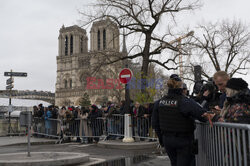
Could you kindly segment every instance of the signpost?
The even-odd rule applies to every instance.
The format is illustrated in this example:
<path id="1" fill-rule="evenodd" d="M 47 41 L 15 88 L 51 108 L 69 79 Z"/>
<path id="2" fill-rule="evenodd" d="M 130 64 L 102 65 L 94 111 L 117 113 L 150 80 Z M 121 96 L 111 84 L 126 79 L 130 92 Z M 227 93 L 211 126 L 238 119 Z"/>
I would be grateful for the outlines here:
<path id="1" fill-rule="evenodd" d="M 14 84 L 14 80 L 11 76 L 9 79 L 7 79 L 6 83 L 7 87 L 6 85 L 6 90 L 12 90 L 10 89 L 14 88 L 13 82 Z"/>
<path id="2" fill-rule="evenodd" d="M 6 90 L 10 90 L 15 87 L 14 86 L 13 84 L 12 84 L 10 84 L 6 86 Z"/>
<path id="3" fill-rule="evenodd" d="M 126 84 L 131 80 L 133 74 L 131 70 L 127 68 L 125 68 L 120 72 L 119 77 L 119 79 L 121 83 Z"/>
<path id="4" fill-rule="evenodd" d="M 8 76 L 19 77 L 27 77 L 27 73 L 23 72 L 12 72 L 12 69 L 11 72 L 4 72 L 4 76 Z"/>
<path id="5" fill-rule="evenodd" d="M 8 108 L 8 112 L 12 112 L 12 105 L 9 105 Z"/>
<path id="6" fill-rule="evenodd" d="M 6 84 L 9 85 L 7 84 L 11 84 L 15 81 L 14 80 L 13 78 L 8 78 L 10 79 L 7 79 Z"/>
<path id="7" fill-rule="evenodd" d="M 12 90 L 14 87 L 13 82 L 14 84 L 14 78 L 12 77 L 27 77 L 27 73 L 23 72 L 13 72 L 12 70 L 9 72 L 4 72 L 4 76 L 11 77 L 7 79 L 6 82 L 6 90 L 9 90 L 9 125 L 8 132 L 10 135 L 11 126 L 10 117 L 12 110 L 11 100 L 12 96 Z"/>
<path id="8" fill-rule="evenodd" d="M 132 78 L 133 74 L 131 70 L 128 68 L 124 68 L 119 74 L 119 79 L 121 83 L 125 84 L 125 104 L 124 108 L 125 110 L 129 110 L 130 104 L 130 97 L 129 92 L 128 83 Z M 131 114 L 130 116 L 128 111 L 124 116 L 124 134 L 123 142 L 134 142 L 134 139 L 132 137 L 132 131 Z M 128 65 L 125 66 L 128 67 Z"/>

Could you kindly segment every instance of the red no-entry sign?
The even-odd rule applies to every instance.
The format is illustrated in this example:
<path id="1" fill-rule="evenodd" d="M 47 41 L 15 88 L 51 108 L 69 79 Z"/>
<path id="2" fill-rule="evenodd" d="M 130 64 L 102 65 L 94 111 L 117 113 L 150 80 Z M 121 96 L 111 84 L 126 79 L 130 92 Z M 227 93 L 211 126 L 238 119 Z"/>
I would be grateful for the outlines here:
<path id="1" fill-rule="evenodd" d="M 119 77 L 119 79 L 121 83 L 126 84 L 131 80 L 133 74 L 131 70 L 127 68 L 125 68 L 120 72 Z"/>

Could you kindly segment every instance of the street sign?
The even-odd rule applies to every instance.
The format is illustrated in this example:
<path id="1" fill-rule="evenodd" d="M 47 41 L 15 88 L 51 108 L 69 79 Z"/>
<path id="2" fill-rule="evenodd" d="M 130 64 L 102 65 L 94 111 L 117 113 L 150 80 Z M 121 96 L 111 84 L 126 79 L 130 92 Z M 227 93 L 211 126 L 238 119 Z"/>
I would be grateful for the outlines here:
<path id="1" fill-rule="evenodd" d="M 4 72 L 4 76 L 8 76 L 17 77 L 27 77 L 27 73 L 21 72 Z"/>
<path id="2" fill-rule="evenodd" d="M 131 80 L 133 74 L 131 70 L 127 68 L 125 68 L 120 72 L 119 77 L 119 79 L 121 83 L 126 84 Z"/>
<path id="3" fill-rule="evenodd" d="M 12 105 L 9 105 L 8 108 L 8 112 L 12 112 L 13 109 L 11 108 L 13 108 Z"/>
<path id="4" fill-rule="evenodd" d="M 9 78 L 8 80 L 7 78 L 6 84 L 8 85 L 13 83 L 14 81 L 14 79 L 13 78 Z"/>
<path id="5" fill-rule="evenodd" d="M 14 88 L 14 85 L 11 84 L 6 86 L 6 90 L 10 90 L 10 89 Z"/>

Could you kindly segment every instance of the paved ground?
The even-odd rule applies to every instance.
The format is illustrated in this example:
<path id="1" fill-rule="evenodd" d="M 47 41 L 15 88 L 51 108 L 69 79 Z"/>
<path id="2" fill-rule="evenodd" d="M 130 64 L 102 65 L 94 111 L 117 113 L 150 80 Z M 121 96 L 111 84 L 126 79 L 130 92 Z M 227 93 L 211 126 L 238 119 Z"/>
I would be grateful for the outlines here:
<path id="1" fill-rule="evenodd" d="M 169 160 L 165 156 L 161 156 L 159 152 L 155 149 L 139 150 L 132 150 L 112 149 L 99 147 L 95 144 L 86 144 L 74 143 L 54 144 L 44 144 L 46 141 L 52 143 L 51 140 L 42 139 L 42 144 L 38 145 L 31 145 L 31 156 L 33 152 L 45 152 L 49 151 L 54 152 L 75 152 L 86 153 L 90 155 L 91 159 L 95 159 L 95 161 L 107 161 L 111 164 L 108 165 L 129 165 L 150 166 L 154 165 L 157 166 L 170 166 Z M 13 138 L 0 137 L 0 143 L 1 147 L 0 154 L 9 153 L 26 152 L 27 148 L 26 144 L 21 144 L 17 145 L 16 143 L 23 143 L 27 142 L 25 137 Z M 40 139 L 33 138 L 32 141 L 38 143 Z M 9 146 L 12 143 L 16 145 Z M 53 142 L 57 140 L 52 140 Z"/>
<path id="2" fill-rule="evenodd" d="M 88 163 L 89 161 L 89 155 L 88 155 L 84 153 L 61 152 L 32 152 L 32 156 L 27 156 L 27 153 L 22 152 L 20 153 L 12 153 L 0 154 L 0 165 L 3 166 L 56 166 L 75 165 L 81 163 Z"/>
<path id="3" fill-rule="evenodd" d="M 27 143 L 27 137 L 25 136 L 9 136 L 7 137 L 0 137 L 0 146 L 3 146 L 18 145 Z M 58 140 L 56 139 L 51 139 L 39 138 L 31 137 L 31 143 L 34 144 L 44 144 L 54 143 Z"/>

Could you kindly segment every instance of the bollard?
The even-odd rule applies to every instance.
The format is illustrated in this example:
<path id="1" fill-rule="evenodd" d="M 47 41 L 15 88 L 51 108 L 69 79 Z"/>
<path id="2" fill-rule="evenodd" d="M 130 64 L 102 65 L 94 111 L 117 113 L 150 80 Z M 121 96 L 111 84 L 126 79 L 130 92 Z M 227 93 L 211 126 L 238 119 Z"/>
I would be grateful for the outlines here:
<path id="1" fill-rule="evenodd" d="M 30 152 L 30 143 L 31 131 L 32 115 L 32 108 L 29 109 L 31 110 L 24 111 L 20 113 L 19 122 L 21 127 L 22 126 L 27 127 L 28 131 L 28 138 L 27 136 L 28 148 L 27 146 L 28 155 L 26 156 L 31 157 Z"/>
<path id="2" fill-rule="evenodd" d="M 132 136 L 132 130 L 131 115 L 129 114 L 125 114 L 124 117 L 124 135 L 123 142 L 134 142 L 134 140 Z"/>
<path id="3" fill-rule="evenodd" d="M 31 157 L 30 152 L 30 138 L 31 134 L 30 136 L 31 132 L 30 129 L 31 131 L 31 118 L 32 114 L 31 116 L 32 112 L 30 111 L 28 111 L 28 125 L 27 123 L 28 127 L 28 147 L 27 152 L 28 150 L 28 155 L 26 156 Z"/>

